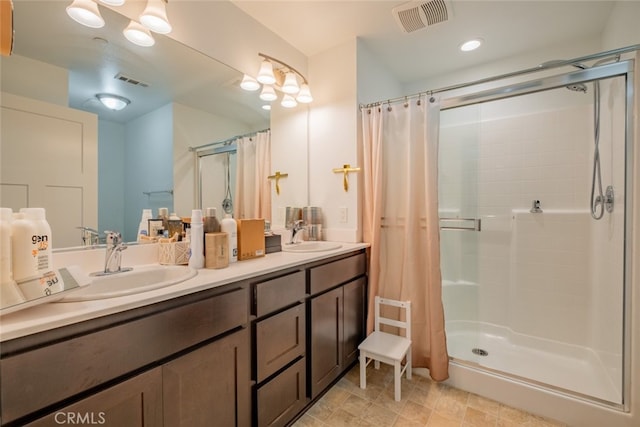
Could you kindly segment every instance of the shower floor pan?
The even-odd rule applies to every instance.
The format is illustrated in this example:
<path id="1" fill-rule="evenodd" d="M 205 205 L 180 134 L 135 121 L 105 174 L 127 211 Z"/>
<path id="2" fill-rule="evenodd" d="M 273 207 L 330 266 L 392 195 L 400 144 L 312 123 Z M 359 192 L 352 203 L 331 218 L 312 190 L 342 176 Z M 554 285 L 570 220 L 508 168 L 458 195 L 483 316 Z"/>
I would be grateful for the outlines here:
<path id="1" fill-rule="evenodd" d="M 530 380 L 536 383 L 544 384 L 609 402 L 620 404 L 622 399 L 621 394 L 621 386 L 616 386 L 612 378 L 620 378 L 621 374 L 612 369 L 607 370 L 592 349 L 512 333 L 506 328 L 482 323 L 464 322 L 447 322 L 447 343 L 449 356 L 461 361 L 471 362 L 492 370 L 501 372 Z M 517 344 L 512 339 L 513 335 L 517 335 Z"/>

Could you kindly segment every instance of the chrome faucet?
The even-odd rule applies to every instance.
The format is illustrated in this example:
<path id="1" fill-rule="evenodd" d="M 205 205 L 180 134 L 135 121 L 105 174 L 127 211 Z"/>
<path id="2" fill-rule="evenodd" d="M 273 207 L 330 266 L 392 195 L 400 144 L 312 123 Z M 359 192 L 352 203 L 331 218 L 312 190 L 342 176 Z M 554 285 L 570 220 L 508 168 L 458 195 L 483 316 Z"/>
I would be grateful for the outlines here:
<path id="1" fill-rule="evenodd" d="M 106 237 L 106 249 L 104 270 L 100 272 L 95 273 L 95 275 L 109 275 L 132 270 L 132 268 L 121 268 L 121 252 L 127 249 L 127 245 L 122 241 L 122 237 L 120 233 L 111 231 L 105 231 Z"/>
<path id="2" fill-rule="evenodd" d="M 82 242 L 82 246 L 95 246 L 99 244 L 100 240 L 100 233 L 96 230 L 92 228 L 83 226 L 77 227 L 77 229 L 81 230 L 82 235 L 81 236 Z"/>
<path id="3" fill-rule="evenodd" d="M 296 241 L 296 237 L 300 231 L 305 229 L 305 227 L 304 220 L 296 220 L 293 225 L 291 229 L 291 238 L 288 244 L 292 244 L 297 243 Z"/>

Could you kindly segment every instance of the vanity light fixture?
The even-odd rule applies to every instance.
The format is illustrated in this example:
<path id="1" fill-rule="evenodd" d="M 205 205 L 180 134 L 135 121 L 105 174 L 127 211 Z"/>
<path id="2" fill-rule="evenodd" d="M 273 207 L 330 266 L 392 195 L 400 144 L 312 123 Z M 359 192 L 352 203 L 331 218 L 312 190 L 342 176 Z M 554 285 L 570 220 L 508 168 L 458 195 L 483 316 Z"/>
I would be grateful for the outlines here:
<path id="1" fill-rule="evenodd" d="M 95 95 L 101 103 L 106 107 L 112 110 L 117 111 L 121 110 L 130 104 L 130 100 L 124 97 L 118 95 L 101 93 Z"/>
<path id="2" fill-rule="evenodd" d="M 264 104 L 263 106 L 262 104 L 262 109 L 267 110 L 265 111 L 270 111 L 271 109 L 271 105 L 269 104 Z"/>
<path id="3" fill-rule="evenodd" d="M 286 108 L 293 108 L 297 106 L 297 103 L 293 96 L 289 94 L 285 94 L 281 102 L 281 105 Z"/>
<path id="4" fill-rule="evenodd" d="M 135 21 L 131 20 L 129 24 L 123 31 L 124 36 L 131 42 L 139 46 L 145 47 L 149 47 L 155 45 L 155 40 L 148 29 L 139 23 Z"/>
<path id="5" fill-rule="evenodd" d="M 245 75 L 240 85 L 242 89 L 250 91 L 259 89 L 261 83 L 262 88 L 260 99 L 271 102 L 277 99 L 277 95 L 275 90 L 281 91 L 285 94 L 280 104 L 287 108 L 293 108 L 299 103 L 309 103 L 313 101 L 308 83 L 305 77 L 299 72 L 288 64 L 267 55 L 260 53 L 258 54 L 262 59 L 261 65 L 255 80 L 251 76 Z"/>
<path id="6" fill-rule="evenodd" d="M 260 96 L 259 96 L 261 100 L 269 102 L 273 101 L 277 99 L 277 95 L 272 85 L 264 85 L 261 92 Z"/>
<path id="7" fill-rule="evenodd" d="M 260 83 L 254 78 L 246 74 L 244 74 L 243 78 L 240 84 L 241 88 L 247 91 L 255 91 L 259 89 L 260 89 Z"/>
<path id="8" fill-rule="evenodd" d="M 482 39 L 478 38 L 470 40 L 469 40 L 463 43 L 459 46 L 459 49 L 464 52 L 472 51 L 478 48 L 482 45 L 483 41 Z"/>
<path id="9" fill-rule="evenodd" d="M 125 0 L 99 0 L 100 2 L 110 6 L 122 6 L 125 2 Z"/>
<path id="10" fill-rule="evenodd" d="M 90 28 L 101 28 L 106 24 L 100 13 L 97 4 L 92 0 L 74 0 L 66 9 L 67 14 L 75 21 Z"/>
<path id="11" fill-rule="evenodd" d="M 160 34 L 167 34 L 172 31 L 172 27 L 168 19 L 166 9 L 167 0 L 147 0 L 147 6 L 139 17 L 140 23 L 150 30 Z"/>

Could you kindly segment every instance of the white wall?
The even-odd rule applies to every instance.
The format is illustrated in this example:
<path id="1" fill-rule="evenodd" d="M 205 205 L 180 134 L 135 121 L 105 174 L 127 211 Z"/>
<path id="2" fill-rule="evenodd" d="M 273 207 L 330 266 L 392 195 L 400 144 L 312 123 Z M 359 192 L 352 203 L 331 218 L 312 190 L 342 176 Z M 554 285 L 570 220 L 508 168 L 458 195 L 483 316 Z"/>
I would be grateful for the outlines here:
<path id="1" fill-rule="evenodd" d="M 360 191 L 360 173 L 350 173 L 348 177 L 349 191 L 344 191 L 343 174 L 332 172 L 333 168 L 341 168 L 345 165 L 359 166 L 357 140 L 358 119 L 357 94 L 357 44 L 354 40 L 309 58 L 310 78 L 313 83 L 314 97 L 310 115 L 309 132 L 309 205 L 322 207 L 324 218 L 323 239 L 330 240 L 352 242 L 361 242 L 360 216 L 358 210 L 358 195 Z M 342 217 L 346 209 L 346 222 Z"/>
<path id="2" fill-rule="evenodd" d="M 68 107 L 68 70 L 49 64 L 14 54 L 8 57 L 3 56 L 0 62 L 0 87 L 2 91 L 63 106 Z"/>

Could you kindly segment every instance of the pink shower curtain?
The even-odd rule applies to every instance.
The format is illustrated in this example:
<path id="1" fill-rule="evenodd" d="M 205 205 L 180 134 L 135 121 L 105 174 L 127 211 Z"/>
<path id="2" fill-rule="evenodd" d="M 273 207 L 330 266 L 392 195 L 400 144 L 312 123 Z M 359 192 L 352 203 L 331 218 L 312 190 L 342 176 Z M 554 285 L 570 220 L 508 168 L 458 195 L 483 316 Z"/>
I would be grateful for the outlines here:
<path id="1" fill-rule="evenodd" d="M 234 217 L 241 219 L 263 218 L 271 221 L 271 193 L 270 182 L 267 178 L 270 174 L 270 159 L 271 155 L 270 144 L 270 131 L 258 132 L 255 136 L 239 138 L 236 142 L 237 148 L 236 187 L 234 209 Z"/>
<path id="2" fill-rule="evenodd" d="M 362 109 L 363 137 L 364 206 L 363 227 L 364 240 L 371 244 L 370 286 L 368 332 L 373 329 L 373 298 L 377 295 L 384 297 L 412 301 L 412 318 L 413 364 L 417 367 L 427 367 L 433 380 L 441 381 L 448 378 L 448 366 L 441 281 L 437 182 L 439 116 L 439 101 L 421 98 L 403 103 L 384 105 Z"/>

